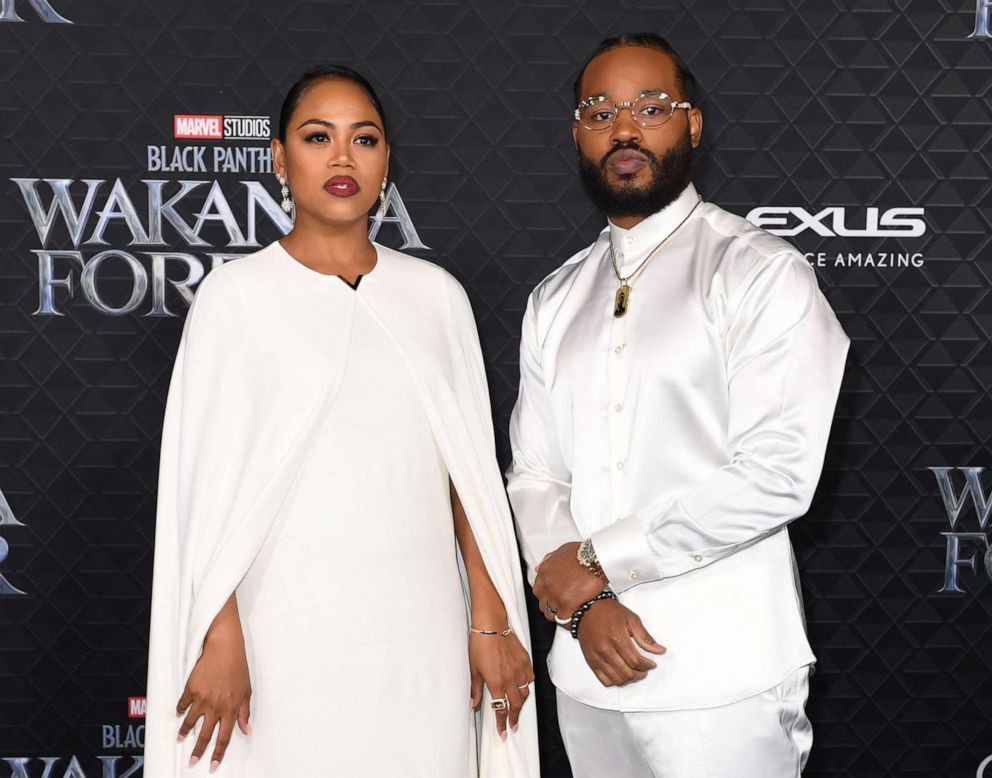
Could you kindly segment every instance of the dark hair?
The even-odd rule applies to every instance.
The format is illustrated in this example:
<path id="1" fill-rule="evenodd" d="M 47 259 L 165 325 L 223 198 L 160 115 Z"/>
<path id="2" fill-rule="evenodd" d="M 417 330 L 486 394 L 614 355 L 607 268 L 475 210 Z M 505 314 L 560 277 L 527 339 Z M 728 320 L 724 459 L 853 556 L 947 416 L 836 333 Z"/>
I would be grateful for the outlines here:
<path id="1" fill-rule="evenodd" d="M 623 46 L 636 46 L 654 49 L 668 55 L 674 61 L 677 75 L 677 84 L 683 94 L 683 99 L 695 105 L 696 87 L 696 80 L 688 66 L 669 42 L 664 38 L 654 33 L 626 33 L 605 39 L 598 44 L 596 48 L 587 58 L 574 82 L 573 88 L 574 104 L 577 105 L 582 97 L 580 93 L 581 81 L 585 71 L 591 62 L 601 54 L 609 50 Z"/>
<path id="2" fill-rule="evenodd" d="M 361 87 L 380 116 L 385 134 L 387 129 L 386 124 L 386 117 L 380 100 L 371 84 L 360 74 L 354 70 L 345 66 L 331 64 L 316 66 L 309 69 L 291 86 L 283 102 L 279 117 L 279 139 L 285 144 L 287 127 L 290 118 L 306 92 L 314 83 L 322 79 L 333 77 L 341 78 L 351 81 Z"/>

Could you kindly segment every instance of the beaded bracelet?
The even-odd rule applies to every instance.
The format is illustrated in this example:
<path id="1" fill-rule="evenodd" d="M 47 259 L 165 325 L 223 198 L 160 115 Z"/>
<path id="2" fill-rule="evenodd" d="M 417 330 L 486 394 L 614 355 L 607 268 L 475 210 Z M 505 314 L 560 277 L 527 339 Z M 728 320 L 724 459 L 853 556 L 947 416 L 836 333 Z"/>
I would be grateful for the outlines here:
<path id="1" fill-rule="evenodd" d="M 584 603 L 574 612 L 571 618 L 570 629 L 571 635 L 574 639 L 578 640 L 578 630 L 579 624 L 583 616 L 594 603 L 601 600 L 608 599 L 618 600 L 616 595 L 611 589 L 604 589 L 600 594 Z"/>

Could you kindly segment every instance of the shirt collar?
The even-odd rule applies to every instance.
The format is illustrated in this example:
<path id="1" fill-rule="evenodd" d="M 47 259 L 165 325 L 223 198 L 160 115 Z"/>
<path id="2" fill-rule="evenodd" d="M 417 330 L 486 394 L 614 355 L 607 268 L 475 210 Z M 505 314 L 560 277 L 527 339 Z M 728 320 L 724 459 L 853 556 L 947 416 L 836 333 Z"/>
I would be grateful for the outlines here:
<path id="1" fill-rule="evenodd" d="M 690 181 L 680 195 L 666 207 L 652 214 L 628 230 L 621 228 L 608 219 L 609 236 L 617 253 L 623 257 L 625 261 L 632 261 L 656 245 L 674 230 L 687 216 L 697 203 L 699 196 L 693 184 Z"/>

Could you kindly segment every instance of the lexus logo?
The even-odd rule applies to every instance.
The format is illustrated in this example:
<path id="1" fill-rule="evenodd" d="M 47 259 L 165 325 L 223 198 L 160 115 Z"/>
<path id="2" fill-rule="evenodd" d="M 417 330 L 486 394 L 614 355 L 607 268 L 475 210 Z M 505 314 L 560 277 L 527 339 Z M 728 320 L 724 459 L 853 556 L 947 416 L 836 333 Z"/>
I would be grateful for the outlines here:
<path id="1" fill-rule="evenodd" d="M 752 209 L 745 217 L 754 225 L 776 235 L 794 236 L 811 229 L 816 235 L 827 237 L 919 237 L 926 233 L 925 211 L 923 207 L 900 207 L 883 210 L 877 207 L 868 207 L 862 220 L 850 215 L 847 208 L 832 206 L 813 212 L 801 207 L 776 207 L 766 206 Z"/>
<path id="2" fill-rule="evenodd" d="M 39 18 L 46 23 L 61 23 L 72 24 L 72 21 L 62 16 L 53 9 L 48 0 L 21 0 L 27 3 Z M 0 0 L 0 22 L 22 22 L 26 20 L 17 14 L 16 6 L 17 0 Z"/>

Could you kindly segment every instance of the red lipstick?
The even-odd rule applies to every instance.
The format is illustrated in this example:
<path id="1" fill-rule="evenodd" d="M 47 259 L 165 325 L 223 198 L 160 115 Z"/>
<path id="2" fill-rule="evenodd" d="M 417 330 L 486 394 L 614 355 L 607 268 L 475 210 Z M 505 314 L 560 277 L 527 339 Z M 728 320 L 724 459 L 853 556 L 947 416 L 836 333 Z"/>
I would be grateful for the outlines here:
<path id="1" fill-rule="evenodd" d="M 335 176 L 325 182 L 323 188 L 331 195 L 342 197 L 348 197 L 353 196 L 359 192 L 360 188 L 356 180 L 349 176 Z"/>

